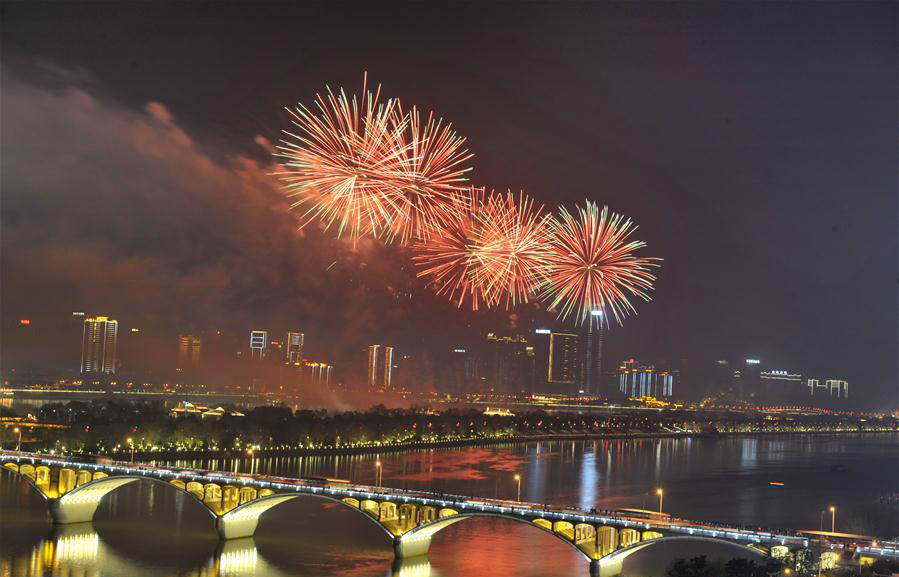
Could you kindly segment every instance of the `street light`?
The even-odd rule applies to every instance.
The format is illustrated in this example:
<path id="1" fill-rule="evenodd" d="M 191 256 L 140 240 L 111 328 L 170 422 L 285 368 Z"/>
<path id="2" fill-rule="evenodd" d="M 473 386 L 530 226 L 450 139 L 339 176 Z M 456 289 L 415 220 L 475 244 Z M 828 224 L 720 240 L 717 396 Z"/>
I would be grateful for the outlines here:
<path id="1" fill-rule="evenodd" d="M 517 483 L 517 499 L 516 499 L 519 503 L 521 500 L 521 478 L 520 474 L 515 474 L 514 477 Z"/>
<path id="2" fill-rule="evenodd" d="M 819 526 L 819 531 L 823 531 L 823 519 L 826 512 L 826 510 L 822 510 L 820 513 Z"/>
<path id="3" fill-rule="evenodd" d="M 382 477 L 382 465 L 379 459 L 375 462 L 377 474 L 376 475 L 376 484 L 380 489 Z"/>
<path id="4" fill-rule="evenodd" d="M 134 442 L 132 437 L 128 437 L 126 440 L 128 444 L 129 443 L 131 451 L 131 461 L 132 465 L 134 463 L 134 459 L 135 449 Z"/>
<path id="5" fill-rule="evenodd" d="M 18 427 L 14 427 L 14 432 L 18 434 L 18 440 L 16 448 L 17 451 L 21 450 L 20 449 L 21 443 L 21 429 Z"/>
<path id="6" fill-rule="evenodd" d="M 835 513 L 836 509 L 834 506 L 830 506 L 829 509 L 832 515 L 832 522 L 831 533 L 835 533 Z"/>
<path id="7" fill-rule="evenodd" d="M 664 492 L 662 488 L 657 488 L 656 492 L 659 496 L 659 513 L 662 514 L 663 508 L 662 510 Z"/>

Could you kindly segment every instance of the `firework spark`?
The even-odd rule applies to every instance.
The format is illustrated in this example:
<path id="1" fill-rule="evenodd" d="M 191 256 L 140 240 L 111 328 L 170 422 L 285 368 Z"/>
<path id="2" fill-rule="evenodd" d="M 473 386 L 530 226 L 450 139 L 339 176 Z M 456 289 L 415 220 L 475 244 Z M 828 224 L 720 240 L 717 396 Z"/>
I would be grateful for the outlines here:
<path id="1" fill-rule="evenodd" d="M 395 187 L 386 181 L 385 175 L 402 172 L 407 153 L 401 135 L 406 128 L 404 121 L 394 122 L 396 100 L 389 100 L 383 104 L 379 103 L 380 86 L 373 92 L 366 88 L 366 75 L 361 97 L 349 96 L 341 89 L 338 94 L 328 89 L 327 95 L 317 94 L 314 112 L 302 104 L 288 110 L 299 133 L 284 131 L 286 136 L 277 147 L 276 155 L 282 158 L 283 171 L 275 173 L 285 184 L 290 198 L 295 199 L 290 208 L 302 210 L 300 228 L 318 220 L 326 230 L 336 224 L 338 237 L 345 233 L 355 241 L 362 235 L 378 236 L 391 234 L 391 215 L 403 200 Z"/>
<path id="2" fill-rule="evenodd" d="M 651 267 L 657 266 L 660 259 L 635 257 L 633 252 L 645 246 L 644 241 L 628 240 L 637 227 L 630 220 L 611 212 L 605 206 L 601 211 L 595 203 L 587 201 L 585 208 L 578 207 L 574 215 L 562 207 L 560 217 L 551 221 L 550 255 L 547 261 L 547 279 L 540 289 L 540 297 L 549 302 L 550 308 L 558 309 L 561 320 L 573 316 L 576 322 L 583 324 L 593 310 L 610 310 L 620 325 L 625 316 L 636 312 L 628 297 L 636 296 L 648 301 L 654 278 L 650 271 Z"/>
<path id="3" fill-rule="evenodd" d="M 465 174 L 472 169 L 463 164 L 473 156 L 463 146 L 466 138 L 457 135 L 452 129 L 452 125 L 434 117 L 433 113 L 429 114 L 426 122 L 422 122 L 420 112 L 415 106 L 405 115 L 399 105 L 393 116 L 393 125 L 397 130 L 398 141 L 397 146 L 400 153 L 399 171 L 385 175 L 396 189 L 400 200 L 393 205 L 391 216 L 393 234 L 404 244 L 419 240 L 426 240 L 433 232 L 449 223 L 455 217 L 459 196 L 464 194 Z"/>

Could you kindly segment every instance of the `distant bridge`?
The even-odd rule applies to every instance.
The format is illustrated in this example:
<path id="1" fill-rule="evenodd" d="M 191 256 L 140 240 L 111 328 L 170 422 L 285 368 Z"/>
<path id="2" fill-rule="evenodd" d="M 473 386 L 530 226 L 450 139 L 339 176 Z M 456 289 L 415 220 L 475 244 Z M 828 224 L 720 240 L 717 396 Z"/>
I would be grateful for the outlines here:
<path id="1" fill-rule="evenodd" d="M 391 539 L 396 557 L 402 559 L 427 555 L 433 535 L 452 524 L 476 517 L 493 517 L 519 522 L 546 532 L 562 540 L 589 561 L 592 575 L 617 576 L 625 556 L 648 545 L 647 541 L 677 537 L 697 538 L 735 543 L 768 554 L 775 548 L 779 550 L 813 548 L 820 550 L 841 550 L 849 544 L 844 541 L 786 531 L 766 531 L 696 522 L 659 516 L 604 512 L 598 513 L 531 503 L 503 501 L 354 484 L 339 480 L 322 478 L 288 478 L 116 462 L 90 462 L 82 459 L 13 451 L 0 451 L 0 460 L 5 468 L 24 477 L 47 500 L 50 514 L 55 524 L 90 523 L 104 495 L 133 482 L 152 482 L 192 494 L 211 517 L 222 540 L 253 537 L 261 515 L 272 508 L 297 498 L 313 497 L 338 503 L 360 514 L 373 523 Z M 879 548 L 871 541 L 860 544 L 873 556 L 897 556 L 896 548 Z"/>

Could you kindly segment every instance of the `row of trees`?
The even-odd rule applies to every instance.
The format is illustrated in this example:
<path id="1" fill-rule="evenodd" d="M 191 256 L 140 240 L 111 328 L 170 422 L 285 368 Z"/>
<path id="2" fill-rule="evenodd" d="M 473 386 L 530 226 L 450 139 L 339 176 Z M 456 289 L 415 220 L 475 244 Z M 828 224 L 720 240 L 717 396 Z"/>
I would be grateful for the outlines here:
<path id="1" fill-rule="evenodd" d="M 46 404 L 38 410 L 37 421 L 42 424 L 63 425 L 58 428 L 31 428 L 26 437 L 39 439 L 37 448 L 84 451 L 108 451 L 125 445 L 130 437 L 138 448 L 149 450 L 237 449 L 252 446 L 267 448 L 356 446 L 474 438 L 497 438 L 517 435 L 662 433 L 677 430 L 783 430 L 779 427 L 764 428 L 771 420 L 737 417 L 707 421 L 697 419 L 697 414 L 683 411 L 654 413 L 645 412 L 598 415 L 536 411 L 511 415 L 486 415 L 474 409 L 450 410 L 438 414 L 420 409 L 388 409 L 379 405 L 364 412 L 329 412 L 322 410 L 293 410 L 282 406 L 263 406 L 242 410 L 245 416 L 202 417 L 194 413 L 176 417 L 163 402 L 92 401 Z M 806 429 L 835 425 L 830 418 L 810 417 L 792 425 Z"/>

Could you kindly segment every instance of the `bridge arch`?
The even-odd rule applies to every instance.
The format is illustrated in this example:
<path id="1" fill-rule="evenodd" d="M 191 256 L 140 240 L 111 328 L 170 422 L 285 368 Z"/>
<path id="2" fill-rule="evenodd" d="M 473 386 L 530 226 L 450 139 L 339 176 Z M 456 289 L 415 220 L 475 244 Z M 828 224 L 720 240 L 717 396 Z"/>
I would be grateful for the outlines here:
<path id="1" fill-rule="evenodd" d="M 314 498 L 337 503 L 342 506 L 354 511 L 373 523 L 393 541 L 397 536 L 381 522 L 379 515 L 388 510 L 395 518 L 398 508 L 395 502 L 386 500 L 382 501 L 367 500 L 360 502 L 356 499 L 349 498 L 343 499 L 322 494 L 298 493 L 277 493 L 259 497 L 254 500 L 244 503 L 216 518 L 216 527 L 221 538 L 226 540 L 254 536 L 261 515 L 267 511 L 279 505 L 298 498 Z M 367 502 L 375 503 L 375 507 L 370 506 L 364 509 L 362 504 Z"/>
<path id="2" fill-rule="evenodd" d="M 497 518 L 523 524 L 550 534 L 562 541 L 579 553 L 582 557 L 589 561 L 593 560 L 589 553 L 577 545 L 574 536 L 570 541 L 567 537 L 567 533 L 572 532 L 575 527 L 570 523 L 562 522 L 566 524 L 553 523 L 541 518 L 530 520 L 520 517 L 491 512 L 474 512 L 462 512 L 430 521 L 408 531 L 395 540 L 394 548 L 396 556 L 400 558 L 415 557 L 427 554 L 433 535 L 451 525 L 464 520 L 479 517 Z M 559 531 L 554 530 L 558 527 Z"/>
<path id="3" fill-rule="evenodd" d="M 95 479 L 77 487 L 57 499 L 48 499 L 49 509 L 54 522 L 58 524 L 68 524 L 92 521 L 95 512 L 104 496 L 121 487 L 139 481 L 144 481 L 154 483 L 178 491 L 179 487 L 169 482 L 152 477 L 133 475 L 123 475 Z M 198 500 L 198 504 L 214 519 L 216 514 L 206 503 Z"/>
<path id="4" fill-rule="evenodd" d="M 731 540 L 702 536 L 674 536 L 654 538 L 644 541 L 637 542 L 617 550 L 591 563 L 591 575 L 598 577 L 617 577 L 622 573 L 624 561 L 631 555 L 648 547 L 670 542 L 689 542 L 701 541 L 710 543 L 723 544 L 737 548 L 753 558 L 764 556 L 756 549 Z"/>

